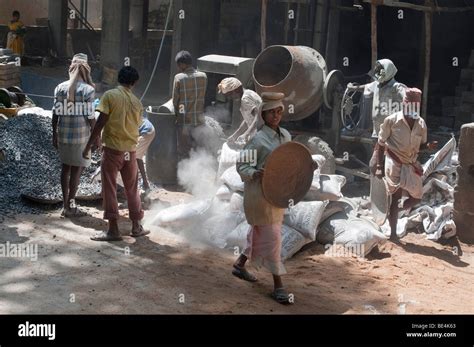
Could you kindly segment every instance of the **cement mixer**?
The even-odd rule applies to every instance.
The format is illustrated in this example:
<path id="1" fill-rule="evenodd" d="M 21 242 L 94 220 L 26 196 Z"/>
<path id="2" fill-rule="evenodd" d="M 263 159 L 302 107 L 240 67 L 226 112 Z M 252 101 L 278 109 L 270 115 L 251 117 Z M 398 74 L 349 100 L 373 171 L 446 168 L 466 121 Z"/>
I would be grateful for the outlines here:
<path id="1" fill-rule="evenodd" d="M 323 88 L 325 79 L 327 75 L 327 67 L 324 58 L 315 50 L 309 47 L 301 46 L 270 46 L 263 50 L 257 57 L 253 66 L 253 77 L 255 85 L 255 89 L 258 94 L 265 92 L 281 92 L 285 94 L 285 111 L 283 116 L 283 120 L 288 121 L 294 121 L 303 119 L 309 116 L 318 110 L 321 106 L 323 102 Z"/>
<path id="2" fill-rule="evenodd" d="M 339 69 L 328 72 L 325 60 L 316 50 L 305 46 L 286 46 L 276 45 L 267 47 L 257 57 L 253 66 L 253 79 L 257 93 L 268 92 L 282 92 L 287 96 L 284 100 L 285 110 L 283 117 L 283 121 L 299 121 L 312 115 L 319 110 L 330 117 L 331 125 L 329 129 L 321 129 L 321 138 L 328 143 L 330 148 L 336 153 L 342 153 L 349 147 L 352 156 L 350 159 L 356 162 L 356 166 L 364 166 L 362 171 L 344 167 L 349 158 L 339 160 L 338 170 L 368 179 L 367 164 L 372 140 L 353 136 L 341 135 L 341 129 L 348 128 L 347 124 L 351 123 L 351 113 L 349 109 L 351 96 L 347 94 L 346 85 L 349 80 L 354 81 L 354 77 L 346 78 Z"/>

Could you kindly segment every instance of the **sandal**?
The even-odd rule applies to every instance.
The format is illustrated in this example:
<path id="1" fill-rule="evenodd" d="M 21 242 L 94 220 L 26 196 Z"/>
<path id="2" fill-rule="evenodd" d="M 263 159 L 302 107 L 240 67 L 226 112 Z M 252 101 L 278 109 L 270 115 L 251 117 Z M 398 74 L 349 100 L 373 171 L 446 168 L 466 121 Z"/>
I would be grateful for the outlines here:
<path id="1" fill-rule="evenodd" d="M 133 230 L 132 229 L 131 236 L 134 237 L 139 237 L 144 236 L 150 234 L 150 231 L 144 229 L 142 225 L 140 225 L 138 232 L 133 232 Z"/>
<path id="2" fill-rule="evenodd" d="M 294 304 L 292 303 L 294 302 L 290 301 L 290 298 L 288 294 L 285 290 L 284 288 L 277 288 L 271 293 L 271 297 L 276 301 L 281 304 L 287 305 Z"/>
<path id="3" fill-rule="evenodd" d="M 120 235 L 110 234 L 107 232 L 103 232 L 101 233 L 96 235 L 92 237 L 91 236 L 91 240 L 96 241 L 122 241 L 123 239 Z"/>
<path id="4" fill-rule="evenodd" d="M 234 269 L 232 270 L 232 274 L 237 277 L 243 280 L 250 282 L 257 282 L 257 277 L 256 277 L 247 271 L 245 268 L 234 265 Z"/>

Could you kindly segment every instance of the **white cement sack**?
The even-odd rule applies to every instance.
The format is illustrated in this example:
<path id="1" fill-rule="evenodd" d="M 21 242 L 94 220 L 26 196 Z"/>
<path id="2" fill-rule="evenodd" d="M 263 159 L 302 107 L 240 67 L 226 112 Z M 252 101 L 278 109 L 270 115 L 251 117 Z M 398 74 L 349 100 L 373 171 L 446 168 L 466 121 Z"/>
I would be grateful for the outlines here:
<path id="1" fill-rule="evenodd" d="M 282 261 L 283 261 L 291 257 L 297 252 L 306 244 L 310 242 L 310 240 L 306 239 L 303 235 L 294 229 L 286 225 L 282 225 L 281 234 L 282 238 L 281 253 L 281 257 Z M 231 248 L 238 247 L 240 253 L 247 247 L 247 236 L 251 227 L 245 220 L 235 228 L 227 237 L 226 244 L 226 248 Z"/>
<path id="2" fill-rule="evenodd" d="M 209 242 L 216 246 L 223 249 L 226 245 L 226 241 L 228 236 L 230 232 L 236 228 L 240 223 L 245 220 L 245 214 L 238 212 L 230 212 L 229 212 L 210 217 L 210 218 L 205 220 L 201 227 L 202 231 L 207 238 Z"/>
<path id="3" fill-rule="evenodd" d="M 377 244 L 385 242 L 387 238 L 376 224 L 369 219 L 356 217 L 351 215 L 348 215 L 344 212 L 339 212 L 328 219 L 320 225 L 320 229 L 317 235 L 317 241 L 326 246 L 333 244 L 343 245 L 346 248 L 350 249 L 353 254 L 362 257 L 367 255 Z"/>
<path id="4" fill-rule="evenodd" d="M 446 181 L 431 177 L 426 182 L 423 186 L 423 195 L 425 196 L 429 194 L 431 194 L 435 191 L 439 191 L 442 195 L 444 195 L 446 199 L 451 201 L 454 200 L 454 188 L 449 184 Z"/>
<path id="5" fill-rule="evenodd" d="M 282 226 L 282 237 L 281 256 L 282 262 L 290 258 L 303 247 L 303 246 L 311 241 L 307 239 L 299 232 L 293 228 L 284 224 Z"/>
<path id="6" fill-rule="evenodd" d="M 221 181 L 227 185 L 232 191 L 239 191 L 243 192 L 244 190 L 244 183 L 238 173 L 235 165 L 234 165 L 226 170 L 225 170 L 221 177 Z"/>
<path id="7" fill-rule="evenodd" d="M 452 228 L 453 223 L 451 218 L 453 211 L 453 203 L 449 202 L 434 208 L 435 217 L 429 224 L 424 222 L 425 231 L 427 235 L 427 239 L 436 240 L 440 239 L 444 232 L 446 233 L 445 227 L 447 223 L 449 229 L 447 233 L 449 235 L 454 235 L 456 232 L 455 224 Z"/>
<path id="8" fill-rule="evenodd" d="M 224 184 L 223 183 L 218 189 L 215 195 L 219 200 L 222 200 L 227 201 L 231 199 L 232 193 L 230 189 Z"/>
<path id="9" fill-rule="evenodd" d="M 326 207 L 325 208 L 320 220 L 320 224 L 322 223 L 327 219 L 337 213 L 343 211 L 349 212 L 351 208 L 351 206 L 347 203 L 343 201 L 329 201 Z"/>
<path id="10" fill-rule="evenodd" d="M 236 192 L 234 193 L 233 193 L 230 199 L 229 207 L 231 211 L 237 211 L 244 212 L 244 208 L 243 197 L 242 195 Z"/>
<path id="11" fill-rule="evenodd" d="M 236 166 L 235 165 L 239 156 L 239 151 L 232 150 L 228 145 L 227 143 L 224 143 L 220 151 L 219 158 L 219 162 L 217 174 L 217 177 L 220 178 L 225 171 L 232 166 Z"/>
<path id="12" fill-rule="evenodd" d="M 436 153 L 423 165 L 423 174 L 422 178 L 424 182 L 432 173 L 433 173 L 442 169 L 446 166 L 449 166 L 451 163 L 452 157 L 456 149 L 456 141 L 454 137 L 453 137 Z"/>
<path id="13" fill-rule="evenodd" d="M 180 228 L 191 224 L 200 218 L 203 218 L 209 210 L 213 200 L 207 199 L 205 200 L 198 200 L 183 204 L 172 206 L 161 211 L 156 215 L 153 221 L 153 224 L 158 225 L 165 227 Z"/>
<path id="14" fill-rule="evenodd" d="M 306 238 L 313 241 L 316 239 L 317 228 L 324 210 L 328 203 L 327 201 L 313 201 L 309 202 L 300 202 L 294 206 L 286 210 L 284 218 L 284 224 L 296 230 Z"/>
<path id="15" fill-rule="evenodd" d="M 246 222 L 248 221 L 244 221 L 238 225 L 227 235 L 226 240 L 226 248 L 233 248 L 238 247 L 240 252 L 244 251 L 247 245 L 247 235 L 250 230 L 251 226 Z"/>
<path id="16" fill-rule="evenodd" d="M 321 174 L 319 177 L 319 184 L 320 188 L 316 189 L 317 185 L 313 183 L 310 189 L 304 198 L 304 200 L 309 201 L 321 201 L 325 200 L 334 201 L 338 200 L 344 196 L 341 192 L 342 187 L 346 184 L 346 178 L 341 175 L 329 175 Z"/>

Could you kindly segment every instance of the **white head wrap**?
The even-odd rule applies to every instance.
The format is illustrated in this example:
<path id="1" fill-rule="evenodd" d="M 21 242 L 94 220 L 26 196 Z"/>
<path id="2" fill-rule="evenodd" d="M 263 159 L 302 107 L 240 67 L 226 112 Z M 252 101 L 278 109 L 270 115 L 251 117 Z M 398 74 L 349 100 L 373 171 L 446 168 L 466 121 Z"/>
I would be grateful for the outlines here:
<path id="1" fill-rule="evenodd" d="M 233 77 L 223 79 L 220 84 L 219 82 L 218 89 L 221 94 L 225 94 L 229 92 L 233 91 L 242 86 L 242 84 L 238 79 Z"/>
<path id="2" fill-rule="evenodd" d="M 71 64 L 69 68 L 69 83 L 70 81 L 67 97 L 68 100 L 74 102 L 77 83 L 80 81 L 82 81 L 90 85 L 95 88 L 95 85 L 92 80 L 91 73 L 91 69 L 87 61 L 87 55 L 80 53 L 74 56 L 72 60 Z"/>
<path id="3" fill-rule="evenodd" d="M 397 69 L 394 63 L 389 59 L 381 59 L 376 62 L 382 66 L 382 69 L 377 73 L 375 75 L 376 78 L 379 83 L 382 83 L 390 81 L 396 74 L 398 70 Z"/>

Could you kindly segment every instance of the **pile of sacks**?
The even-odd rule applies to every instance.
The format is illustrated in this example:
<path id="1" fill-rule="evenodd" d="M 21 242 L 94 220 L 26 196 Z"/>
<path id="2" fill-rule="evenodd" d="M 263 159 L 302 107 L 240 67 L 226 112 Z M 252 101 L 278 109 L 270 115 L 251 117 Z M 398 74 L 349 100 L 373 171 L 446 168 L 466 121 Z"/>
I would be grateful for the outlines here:
<path id="1" fill-rule="evenodd" d="M 401 237 L 405 236 L 409 230 L 415 229 L 423 233 L 426 233 L 427 239 L 436 240 L 453 237 L 456 233 L 456 226 L 452 218 L 454 198 L 454 189 L 457 179 L 457 167 L 459 164 L 456 149 L 456 141 L 453 136 L 448 142 L 423 165 L 423 198 L 420 204 L 413 209 L 409 214 L 405 214 L 399 221 L 397 228 L 397 235 Z M 382 228 L 385 233 L 389 233 L 388 221 Z"/>
<path id="2" fill-rule="evenodd" d="M 317 242 L 328 245 L 358 246 L 351 249 L 357 249 L 356 256 L 365 256 L 378 244 L 386 240 L 377 225 L 367 218 L 359 217 L 354 212 L 358 210 L 350 200 L 343 197 L 341 190 L 347 181 L 344 176 L 329 174 L 321 174 L 319 169 L 314 172 L 313 182 L 310 189 L 303 200 L 286 210 L 282 230 L 282 249 L 281 254 L 282 260 L 290 258 L 305 245 L 313 242 Z M 236 163 L 239 159 L 240 153 L 231 149 L 225 142 L 220 152 L 219 163 L 217 171 L 217 179 L 218 187 L 214 197 L 174 206 L 160 211 L 153 220 L 153 224 L 180 230 L 190 230 L 194 234 L 199 233 L 204 240 L 220 248 L 229 248 L 239 253 L 245 249 L 247 241 L 247 235 L 250 227 L 245 218 L 243 203 L 244 185 L 236 169 Z M 319 167 L 323 167 L 326 159 L 321 155 L 313 155 L 313 159 L 318 162 Z"/>

